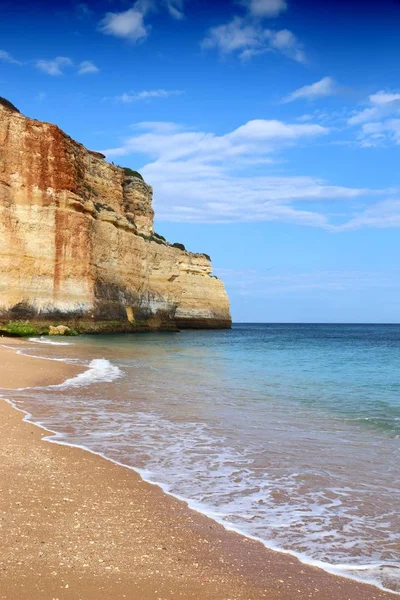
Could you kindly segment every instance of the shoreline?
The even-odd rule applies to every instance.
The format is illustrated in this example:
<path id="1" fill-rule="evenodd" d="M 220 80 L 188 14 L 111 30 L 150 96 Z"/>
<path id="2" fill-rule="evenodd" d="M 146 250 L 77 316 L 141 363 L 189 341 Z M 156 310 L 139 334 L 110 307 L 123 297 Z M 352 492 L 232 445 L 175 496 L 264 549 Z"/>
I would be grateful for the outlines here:
<path id="1" fill-rule="evenodd" d="M 0 598 L 62 598 L 98 599 L 100 594 L 115 598 L 157 598 L 239 599 L 256 600 L 263 598 L 288 600 L 312 598 L 322 600 L 382 600 L 396 597 L 396 593 L 385 592 L 372 585 L 355 581 L 303 563 L 289 554 L 267 548 L 262 543 L 225 528 L 210 518 L 188 507 L 187 503 L 163 491 L 158 485 L 144 481 L 136 470 L 122 465 L 90 450 L 49 438 L 54 433 L 20 416 L 22 410 L 5 401 L 0 404 L 2 434 L 1 457 L 2 481 L 8 482 L 9 488 L 4 488 L 0 497 L 0 513 L 6 521 L 3 547 L 0 552 Z M 84 371 L 75 365 L 41 359 L 42 367 L 37 369 L 38 359 L 19 355 L 2 343 L 0 350 L 0 360 L 9 367 L 0 373 L 0 387 L 23 387 L 55 384 Z M 49 506 L 62 506 L 50 531 L 41 532 L 42 521 L 48 516 Z M 30 515 L 14 507 L 25 503 L 10 500 L 10 496 L 26 498 L 27 506 L 39 506 L 38 512 Z M 6 534 L 10 513 L 12 522 L 23 535 L 15 549 L 16 540 Z M 54 482 L 62 480 L 69 492 L 66 500 Z M 98 532 L 97 538 L 87 541 L 87 530 Z M 52 444 L 40 444 L 44 438 Z M 13 339 L 9 346 L 17 345 Z"/>

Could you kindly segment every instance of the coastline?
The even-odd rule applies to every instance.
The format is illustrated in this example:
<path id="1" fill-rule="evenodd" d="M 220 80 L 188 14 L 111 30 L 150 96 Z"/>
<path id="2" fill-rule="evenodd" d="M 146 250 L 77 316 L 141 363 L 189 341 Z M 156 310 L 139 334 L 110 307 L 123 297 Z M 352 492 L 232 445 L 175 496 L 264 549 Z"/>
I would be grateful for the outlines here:
<path id="1" fill-rule="evenodd" d="M 355 582 L 301 563 L 295 557 L 265 548 L 261 543 L 229 531 L 210 519 L 188 508 L 186 504 L 166 494 L 158 487 L 143 481 L 137 473 L 88 451 L 63 444 L 40 442 L 50 434 L 39 426 L 21 420 L 21 414 L 3 401 L 0 406 L 2 442 L 0 451 L 1 477 L 0 511 L 2 518 L 2 547 L 0 551 L 0 597 L 9 600 L 20 598 L 95 599 L 108 596 L 110 600 L 124 598 L 151 599 L 190 598 L 224 600 L 292 599 L 347 600 L 382 600 L 397 596 L 367 584 Z M 10 347 L 25 343 L 2 339 L 0 350 L 0 388 L 56 384 L 83 371 L 77 366 L 17 355 Z"/>

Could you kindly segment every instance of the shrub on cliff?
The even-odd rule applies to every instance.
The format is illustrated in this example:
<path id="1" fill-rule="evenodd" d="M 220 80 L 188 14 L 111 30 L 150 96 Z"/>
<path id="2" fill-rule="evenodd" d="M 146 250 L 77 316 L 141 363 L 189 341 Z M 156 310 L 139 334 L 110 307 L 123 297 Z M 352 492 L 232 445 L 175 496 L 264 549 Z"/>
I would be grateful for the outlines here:
<path id="1" fill-rule="evenodd" d="M 132 177 L 136 177 L 142 180 L 144 180 L 143 179 L 142 175 L 138 172 L 127 167 L 123 167 L 123 169 L 125 176 Z"/>
<path id="2" fill-rule="evenodd" d="M 35 326 L 29 323 L 29 321 L 10 321 L 1 330 L 3 334 L 17 337 L 34 336 L 40 335 L 43 332 Z"/>
<path id="3" fill-rule="evenodd" d="M 172 247 L 177 248 L 183 251 L 187 250 L 186 249 L 184 245 L 180 243 L 174 243 L 173 242 Z"/>
<path id="4" fill-rule="evenodd" d="M 6 99 L 2 97 L 0 97 L 0 105 L 1 105 L 7 108 L 12 111 L 20 113 L 20 112 L 11 102 Z"/>
<path id="5" fill-rule="evenodd" d="M 153 236 L 154 238 L 158 238 L 158 239 L 163 241 L 166 242 L 166 238 L 163 236 L 155 232 L 154 231 Z"/>

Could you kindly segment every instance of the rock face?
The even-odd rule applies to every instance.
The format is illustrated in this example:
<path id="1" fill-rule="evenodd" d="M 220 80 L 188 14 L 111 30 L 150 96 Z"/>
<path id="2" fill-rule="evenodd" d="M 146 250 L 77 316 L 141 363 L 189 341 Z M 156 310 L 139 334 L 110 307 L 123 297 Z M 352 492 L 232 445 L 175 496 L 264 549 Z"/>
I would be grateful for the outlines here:
<path id="1" fill-rule="evenodd" d="M 50 324 L 49 331 L 49 335 L 52 336 L 63 336 L 70 333 L 70 331 L 69 327 L 64 325 L 52 326 Z"/>
<path id="2" fill-rule="evenodd" d="M 0 321 L 24 319 L 70 324 L 82 331 L 126 331 L 138 329 L 173 329 L 178 327 L 223 328 L 231 326 L 228 298 L 222 282 L 211 275 L 211 264 L 207 255 L 190 253 L 167 243 L 153 229 L 152 188 L 137 176 L 125 175 L 124 169 L 107 163 L 100 153 L 90 151 L 70 138 L 55 125 L 29 119 L 0 102 Z"/>

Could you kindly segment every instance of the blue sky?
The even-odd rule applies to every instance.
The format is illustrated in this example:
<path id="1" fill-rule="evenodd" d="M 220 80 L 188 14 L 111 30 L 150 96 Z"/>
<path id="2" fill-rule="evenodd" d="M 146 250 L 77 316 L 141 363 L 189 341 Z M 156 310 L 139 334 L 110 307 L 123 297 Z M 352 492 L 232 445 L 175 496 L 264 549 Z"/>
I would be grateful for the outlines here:
<path id="1" fill-rule="evenodd" d="M 3 0 L 0 7 L 0 93 L 30 117 L 57 123 L 67 133 L 90 148 L 106 152 L 109 161 L 139 170 L 153 187 L 157 231 L 172 241 L 184 242 L 188 249 L 210 253 L 216 273 L 227 283 L 234 321 L 317 322 L 400 322 L 400 173 L 400 84 L 398 76 L 400 3 L 394 0 L 371 1 L 243 0 L 220 2 L 204 0 L 113 0 L 53 3 L 39 1 L 26 3 Z"/>

